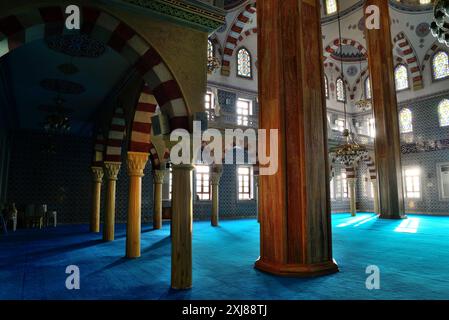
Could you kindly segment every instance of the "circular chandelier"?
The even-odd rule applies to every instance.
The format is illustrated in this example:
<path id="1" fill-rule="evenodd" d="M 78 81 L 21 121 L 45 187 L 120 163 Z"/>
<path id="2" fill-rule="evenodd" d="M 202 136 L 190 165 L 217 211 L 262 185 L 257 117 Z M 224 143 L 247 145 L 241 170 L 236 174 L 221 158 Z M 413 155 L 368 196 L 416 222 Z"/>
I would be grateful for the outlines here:
<path id="1" fill-rule="evenodd" d="M 220 63 L 218 58 L 214 56 L 209 56 L 207 62 L 207 69 L 209 74 L 213 72 L 215 70 L 219 68 L 220 68 Z"/>
<path id="2" fill-rule="evenodd" d="M 359 110 L 363 111 L 367 111 L 371 109 L 372 107 L 372 105 L 371 100 L 365 99 L 364 100 L 362 96 L 362 99 L 361 99 L 356 102 L 355 101 L 355 105 Z"/>
<path id="3" fill-rule="evenodd" d="M 437 0 L 434 7 L 434 20 L 431 24 L 431 31 L 433 36 L 437 38 L 440 43 L 443 43 L 449 46 L 449 0 Z"/>
<path id="4" fill-rule="evenodd" d="M 52 106 L 42 106 L 41 109 L 48 112 L 43 126 L 45 131 L 52 134 L 62 134 L 67 133 L 71 129 L 69 117 L 67 115 L 68 109 L 64 108 L 63 103 L 64 105 L 65 100 L 61 98 L 58 93 L 58 95 L 54 100 L 56 105 Z"/>
<path id="5" fill-rule="evenodd" d="M 367 155 L 368 153 L 367 149 L 363 146 L 358 144 L 353 138 L 352 135 L 348 129 L 343 130 L 343 136 L 346 140 L 345 143 L 334 148 L 331 148 L 330 153 L 334 155 L 336 160 L 346 166 L 353 166 L 355 162 Z"/>

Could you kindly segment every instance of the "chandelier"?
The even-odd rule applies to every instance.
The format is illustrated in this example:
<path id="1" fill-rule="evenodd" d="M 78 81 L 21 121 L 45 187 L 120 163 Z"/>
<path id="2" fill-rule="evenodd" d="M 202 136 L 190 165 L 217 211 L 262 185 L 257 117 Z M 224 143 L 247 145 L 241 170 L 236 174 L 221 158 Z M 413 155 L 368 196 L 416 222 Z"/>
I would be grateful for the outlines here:
<path id="1" fill-rule="evenodd" d="M 209 57 L 208 55 L 207 65 L 207 69 L 209 74 L 210 74 L 215 70 L 219 68 L 220 68 L 220 63 L 218 58 L 212 55 L 210 55 Z"/>
<path id="2" fill-rule="evenodd" d="M 431 31 L 433 36 L 437 38 L 440 43 L 445 43 L 449 47 L 449 0 L 437 0 L 434 7 L 434 20 L 431 24 Z"/>
<path id="3" fill-rule="evenodd" d="M 331 148 L 330 153 L 335 155 L 335 159 L 342 164 L 346 166 L 353 166 L 356 161 L 362 158 L 368 154 L 367 150 L 364 146 L 360 145 L 353 139 L 352 134 L 348 129 L 345 129 L 342 134 L 346 141 L 342 144 L 334 148 Z"/>
<path id="4" fill-rule="evenodd" d="M 61 98 L 58 93 L 58 96 L 54 100 L 56 105 L 46 106 L 41 106 L 40 109 L 48 113 L 46 117 L 43 125 L 46 132 L 52 134 L 62 134 L 67 133 L 71 129 L 69 117 L 68 118 L 67 114 L 69 110 L 65 108 L 63 104 L 64 104 L 65 100 Z"/>
<path id="5" fill-rule="evenodd" d="M 345 98 L 344 105 L 345 128 L 342 135 L 346 141 L 342 144 L 330 149 L 330 153 L 334 155 L 336 160 L 345 166 L 353 166 L 355 162 L 362 157 L 366 156 L 368 153 L 367 149 L 363 146 L 359 145 L 353 138 L 352 132 L 347 128 L 347 119 L 346 100 Z M 341 24 L 340 15 L 340 11 L 338 8 L 338 21 L 340 44 L 340 52 L 343 53 L 342 43 Z M 341 74 L 342 80 L 344 76 L 343 71 L 343 59 L 340 59 L 341 65 Z M 363 99 L 358 102 L 366 106 L 367 103 L 362 101 L 366 101 L 371 102 Z"/>
<path id="6" fill-rule="evenodd" d="M 371 109 L 372 107 L 372 105 L 371 100 L 365 99 L 364 100 L 362 96 L 362 99 L 361 99 L 356 102 L 355 101 L 355 105 L 359 110 L 363 111 L 367 111 Z"/>

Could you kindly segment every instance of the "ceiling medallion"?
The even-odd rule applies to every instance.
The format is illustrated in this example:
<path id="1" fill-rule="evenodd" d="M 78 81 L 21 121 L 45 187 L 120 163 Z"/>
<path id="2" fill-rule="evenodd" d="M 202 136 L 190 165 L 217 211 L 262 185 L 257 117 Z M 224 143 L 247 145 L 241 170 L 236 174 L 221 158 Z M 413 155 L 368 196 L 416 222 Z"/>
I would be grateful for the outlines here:
<path id="1" fill-rule="evenodd" d="M 59 71 L 65 75 L 71 75 L 75 74 L 79 72 L 79 70 L 74 64 L 70 63 L 64 63 L 66 64 L 62 64 L 57 67 Z"/>
<path id="2" fill-rule="evenodd" d="M 437 0 L 434 7 L 434 20 L 431 24 L 431 31 L 433 36 L 437 38 L 440 43 L 443 43 L 449 46 L 449 0 Z"/>
<path id="3" fill-rule="evenodd" d="M 92 38 L 88 35 L 84 34 L 67 34 L 63 35 L 50 37 L 46 39 L 46 43 L 49 48 L 53 50 L 70 56 L 77 57 L 96 58 L 104 54 L 106 50 L 106 46 L 101 42 L 97 40 Z"/>
<path id="4" fill-rule="evenodd" d="M 82 85 L 78 83 L 66 80 L 60 79 L 43 79 L 40 83 L 41 87 L 45 89 L 50 91 L 54 91 L 63 94 L 80 94 L 84 92 L 86 88 Z"/>

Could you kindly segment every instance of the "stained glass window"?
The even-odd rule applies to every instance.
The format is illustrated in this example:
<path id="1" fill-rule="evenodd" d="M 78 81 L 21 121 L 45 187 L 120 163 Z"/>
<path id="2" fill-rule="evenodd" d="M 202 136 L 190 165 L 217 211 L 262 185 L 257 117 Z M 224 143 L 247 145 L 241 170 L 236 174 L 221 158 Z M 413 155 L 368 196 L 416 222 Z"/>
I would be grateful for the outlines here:
<path id="1" fill-rule="evenodd" d="M 409 109 L 405 108 L 406 109 L 402 109 L 399 114 L 400 130 L 401 133 L 408 133 L 413 131 L 412 117 L 412 113 Z"/>
<path id="2" fill-rule="evenodd" d="M 337 0 L 325 0 L 326 4 L 326 14 L 332 14 L 336 12 L 337 12 Z"/>
<path id="3" fill-rule="evenodd" d="M 336 82 L 336 83 L 337 101 L 341 102 L 345 102 L 346 100 L 346 96 L 344 84 L 343 80 L 340 78 L 338 78 Z"/>
<path id="4" fill-rule="evenodd" d="M 238 50 L 237 57 L 237 75 L 243 77 L 247 78 L 251 78 L 252 77 L 251 64 L 251 57 L 249 53 L 245 48 L 242 48 Z"/>
<path id="5" fill-rule="evenodd" d="M 406 89 L 409 87 L 408 75 L 407 68 L 403 65 L 398 65 L 395 69 L 394 73 L 395 75 L 396 90 L 398 91 Z"/>
<path id="6" fill-rule="evenodd" d="M 208 58 L 210 58 L 214 57 L 214 47 L 212 42 L 210 41 L 212 40 L 208 40 Z"/>
<path id="7" fill-rule="evenodd" d="M 367 99 L 371 99 L 372 97 L 371 88 L 370 77 L 367 77 L 365 80 L 365 98 Z"/>
<path id="8" fill-rule="evenodd" d="M 326 76 L 324 76 L 325 92 L 325 97 L 328 98 L 329 98 L 329 94 L 328 81 Z"/>
<path id="9" fill-rule="evenodd" d="M 439 115 L 439 119 L 440 125 L 441 127 L 445 126 L 449 126 L 449 101 L 448 99 L 444 99 L 439 105 L 438 109 Z"/>
<path id="10" fill-rule="evenodd" d="M 446 52 L 440 51 L 434 55 L 432 62 L 433 78 L 439 80 L 437 79 L 442 79 L 448 77 L 449 77 L 449 60 L 448 55 Z"/>

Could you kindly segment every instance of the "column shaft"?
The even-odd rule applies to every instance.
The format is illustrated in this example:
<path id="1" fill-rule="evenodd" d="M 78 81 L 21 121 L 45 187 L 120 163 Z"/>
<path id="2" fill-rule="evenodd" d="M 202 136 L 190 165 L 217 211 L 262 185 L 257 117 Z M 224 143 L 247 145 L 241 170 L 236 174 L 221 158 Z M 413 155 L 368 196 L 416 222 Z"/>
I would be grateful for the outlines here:
<path id="1" fill-rule="evenodd" d="M 355 178 L 351 178 L 349 179 L 348 180 L 349 193 L 350 203 L 350 210 L 351 216 L 356 216 L 356 180 Z"/>
<path id="2" fill-rule="evenodd" d="M 219 185 L 221 174 L 222 173 L 212 172 L 211 176 L 212 196 L 212 204 L 211 225 L 213 226 L 218 226 L 219 222 Z"/>
<path id="3" fill-rule="evenodd" d="M 175 289 L 189 289 L 192 285 L 192 222 L 193 214 L 192 191 L 192 171 L 194 167 L 191 165 L 173 165 L 172 214 L 172 248 L 171 271 L 171 287 Z"/>
<path id="4" fill-rule="evenodd" d="M 380 29 L 366 29 L 366 34 L 372 92 L 372 98 L 375 121 L 376 125 L 375 156 L 377 168 L 377 174 L 379 185 L 379 202 L 381 218 L 397 219 L 404 217 L 404 205 L 402 181 L 399 126 L 394 73 L 393 50 L 391 38 L 389 7 L 389 2 L 384 0 L 367 0 L 365 6 L 376 5 L 380 10 Z"/>
<path id="5" fill-rule="evenodd" d="M 103 169 L 100 167 L 92 167 L 93 179 L 92 209 L 91 218 L 90 231 L 97 233 L 100 231 L 100 218 L 101 196 L 101 187 L 103 175 Z"/>
<path id="6" fill-rule="evenodd" d="M 262 129 L 279 129 L 279 139 L 276 145 L 267 146 L 267 150 L 277 147 L 279 151 L 279 164 L 277 173 L 273 175 L 263 175 L 263 165 L 260 166 L 260 227 L 261 232 L 260 257 L 256 264 L 256 268 L 268 272 L 281 275 L 312 276 L 337 272 L 338 268 L 332 257 L 332 245 L 328 177 L 327 126 L 322 59 L 320 0 L 265 0 L 258 4 L 258 38 L 260 125 Z"/>
<path id="7" fill-rule="evenodd" d="M 115 214 L 116 192 L 116 184 L 118 173 L 120 169 L 121 163 L 111 162 L 105 162 L 104 165 L 105 174 L 107 181 L 106 207 L 103 237 L 104 241 L 113 241 L 115 236 Z"/>
<path id="8" fill-rule="evenodd" d="M 141 225 L 141 201 L 142 179 L 144 169 L 149 155 L 146 153 L 132 152 L 128 152 L 128 157 L 127 161 L 128 167 L 128 173 L 130 177 L 128 210 L 126 248 L 126 257 L 131 258 L 135 258 L 140 257 L 141 253 L 140 247 Z"/>
<path id="9" fill-rule="evenodd" d="M 154 176 L 153 174 L 154 184 L 154 199 L 153 206 L 154 204 L 153 217 L 153 228 L 156 229 L 161 229 L 162 227 L 162 189 L 165 172 L 165 170 L 154 170 Z"/>

